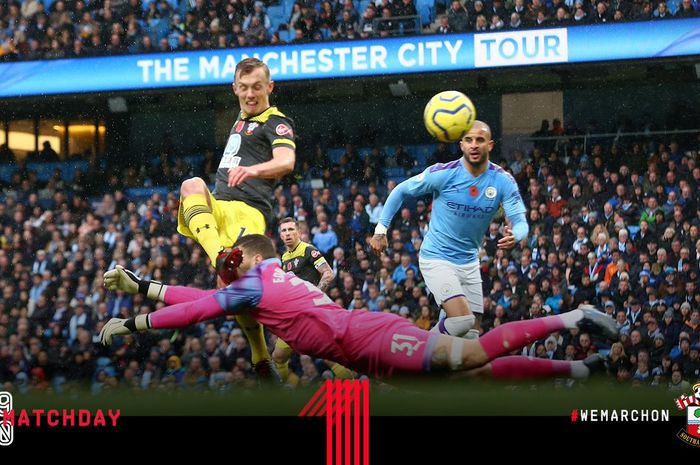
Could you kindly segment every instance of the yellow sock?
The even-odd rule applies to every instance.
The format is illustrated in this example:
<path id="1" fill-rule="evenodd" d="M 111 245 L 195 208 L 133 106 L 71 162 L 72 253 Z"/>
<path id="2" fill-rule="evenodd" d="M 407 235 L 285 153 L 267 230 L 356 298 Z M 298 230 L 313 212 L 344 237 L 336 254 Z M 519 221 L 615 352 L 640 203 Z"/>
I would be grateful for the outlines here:
<path id="1" fill-rule="evenodd" d="M 293 372 L 289 372 L 289 375 L 286 381 L 286 385 L 287 384 L 294 387 L 296 387 L 299 383 L 300 380 L 297 374 L 292 371 Z"/>
<path id="2" fill-rule="evenodd" d="M 272 360 L 265 341 L 263 326 L 260 324 L 248 314 L 241 314 L 236 316 L 236 318 L 247 338 L 251 347 L 253 365 L 254 365 L 263 360 Z"/>
<path id="3" fill-rule="evenodd" d="M 275 364 L 278 374 L 280 378 L 283 383 L 286 382 L 289 377 L 289 361 L 286 361 L 282 363 L 275 362 Z"/>
<path id="4" fill-rule="evenodd" d="M 345 367 L 337 363 L 331 363 L 330 369 L 334 374 L 336 379 L 342 379 L 340 380 L 350 379 L 354 378 L 352 371 Z"/>
<path id="5" fill-rule="evenodd" d="M 198 243 L 203 247 L 213 264 L 215 264 L 218 254 L 222 248 L 222 244 L 219 235 L 218 228 L 210 206 L 208 205 L 206 195 L 194 194 L 188 196 L 183 199 L 183 215 L 187 226 L 195 237 Z"/>

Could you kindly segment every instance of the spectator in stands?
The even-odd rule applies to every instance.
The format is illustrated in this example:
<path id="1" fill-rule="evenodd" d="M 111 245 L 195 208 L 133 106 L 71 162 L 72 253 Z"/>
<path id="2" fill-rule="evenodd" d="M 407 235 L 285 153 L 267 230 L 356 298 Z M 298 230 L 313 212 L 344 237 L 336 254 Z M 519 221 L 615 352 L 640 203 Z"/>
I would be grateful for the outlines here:
<path id="1" fill-rule="evenodd" d="M 671 19 L 673 16 L 668 10 L 666 2 L 660 1 L 657 6 L 653 13 L 653 19 L 660 20 Z"/>
<path id="2" fill-rule="evenodd" d="M 469 25 L 469 18 L 467 10 L 462 5 L 458 0 L 453 0 L 447 14 L 448 19 L 448 23 L 450 27 L 453 32 L 467 32 Z"/>

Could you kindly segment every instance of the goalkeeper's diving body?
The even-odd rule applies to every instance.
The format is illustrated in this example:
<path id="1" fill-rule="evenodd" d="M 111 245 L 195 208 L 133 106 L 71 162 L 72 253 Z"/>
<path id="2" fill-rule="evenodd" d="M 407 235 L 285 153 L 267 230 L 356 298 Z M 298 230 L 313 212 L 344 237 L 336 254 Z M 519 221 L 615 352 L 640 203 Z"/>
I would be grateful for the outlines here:
<path id="1" fill-rule="evenodd" d="M 105 274 L 105 285 L 111 289 L 120 289 L 133 294 L 140 292 L 150 298 L 165 302 L 168 306 L 158 311 L 128 319 L 110 319 L 100 334 L 101 343 L 109 346 L 115 336 L 153 329 L 179 328 L 231 314 L 247 312 L 297 351 L 315 357 L 333 360 L 359 372 L 379 377 L 403 373 L 477 370 L 494 378 L 533 378 L 550 376 L 585 378 L 599 361 L 562 361 L 506 355 L 554 332 L 577 327 L 614 339 L 617 335 L 615 323 L 611 318 L 592 308 L 580 308 L 564 314 L 504 324 L 489 332 L 479 339 L 471 340 L 423 330 L 397 315 L 379 312 L 347 311 L 334 303 L 315 285 L 282 271 L 270 238 L 254 234 L 240 238 L 230 253 L 220 273 L 224 279 L 233 281 L 227 287 L 209 291 L 142 280 L 120 267 Z"/>

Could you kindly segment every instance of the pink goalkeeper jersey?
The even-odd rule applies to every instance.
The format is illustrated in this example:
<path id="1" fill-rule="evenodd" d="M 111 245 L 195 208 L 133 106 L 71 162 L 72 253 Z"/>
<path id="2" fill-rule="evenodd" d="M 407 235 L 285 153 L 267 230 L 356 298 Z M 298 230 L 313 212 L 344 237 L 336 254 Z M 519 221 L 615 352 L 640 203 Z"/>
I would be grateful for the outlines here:
<path id="1" fill-rule="evenodd" d="M 427 332 L 420 330 L 407 320 L 393 314 L 345 310 L 334 303 L 319 289 L 312 284 L 282 270 L 276 259 L 268 259 L 225 288 L 216 292 L 214 296 L 226 312 L 238 313 L 247 309 L 254 318 L 300 353 L 335 361 L 361 372 L 381 376 L 391 374 L 394 368 L 404 371 L 420 371 L 429 369 L 426 350 L 434 341 Z"/>

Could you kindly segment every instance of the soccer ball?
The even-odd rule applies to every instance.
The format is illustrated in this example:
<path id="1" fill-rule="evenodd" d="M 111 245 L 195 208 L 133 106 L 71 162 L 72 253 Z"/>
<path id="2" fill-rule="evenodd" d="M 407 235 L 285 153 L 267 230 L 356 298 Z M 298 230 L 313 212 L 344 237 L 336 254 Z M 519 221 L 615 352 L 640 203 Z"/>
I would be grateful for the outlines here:
<path id="1" fill-rule="evenodd" d="M 432 136 L 442 142 L 455 142 L 462 138 L 470 129 L 476 117 L 476 110 L 473 103 L 467 96 L 460 92 L 456 91 L 443 91 L 432 97 L 426 106 L 424 112 L 424 123 L 427 130 Z"/>

